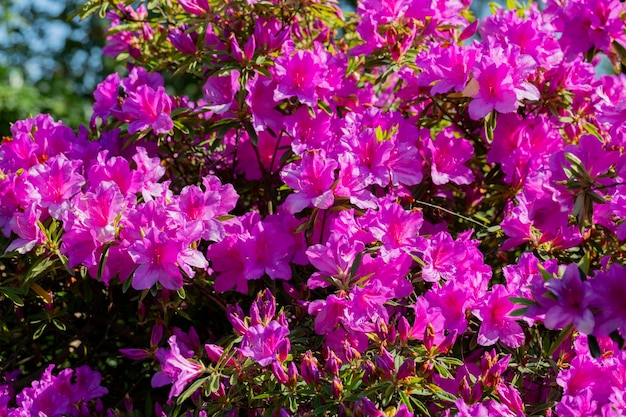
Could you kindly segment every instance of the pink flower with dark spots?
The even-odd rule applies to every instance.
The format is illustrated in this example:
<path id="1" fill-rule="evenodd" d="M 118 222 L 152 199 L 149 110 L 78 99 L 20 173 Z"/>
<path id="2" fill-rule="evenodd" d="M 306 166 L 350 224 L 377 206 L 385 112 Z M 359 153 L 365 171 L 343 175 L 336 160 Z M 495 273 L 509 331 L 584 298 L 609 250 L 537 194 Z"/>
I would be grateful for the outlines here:
<path id="1" fill-rule="evenodd" d="M 172 108 L 172 100 L 166 93 L 164 87 L 159 87 L 155 90 L 147 85 L 142 85 L 135 91 L 131 92 L 122 105 L 122 110 L 126 115 L 130 121 L 127 131 L 131 134 L 151 128 L 155 134 L 168 134 L 173 127 L 173 122 L 170 116 Z"/>

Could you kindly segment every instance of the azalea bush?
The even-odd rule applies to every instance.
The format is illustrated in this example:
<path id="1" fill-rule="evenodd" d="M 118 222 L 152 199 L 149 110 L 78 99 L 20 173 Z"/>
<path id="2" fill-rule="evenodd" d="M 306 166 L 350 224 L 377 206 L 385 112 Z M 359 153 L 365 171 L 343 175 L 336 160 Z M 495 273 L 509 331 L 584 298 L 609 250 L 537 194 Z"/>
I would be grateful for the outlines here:
<path id="1" fill-rule="evenodd" d="M 92 0 L 77 12 L 82 17 L 98 14 L 110 23 L 104 53 L 124 64 L 127 71 L 109 75 L 95 88 L 90 126 L 69 127 L 45 114 L 14 122 L 0 147 L 1 350 L 0 415 L 17 416 L 518 416 L 626 416 L 626 266 L 626 79 L 621 73 L 626 55 L 625 4 L 617 0 L 554 0 L 493 6 L 491 16 L 475 20 L 468 0 L 359 1 L 356 13 L 344 12 L 333 1 Z M 611 63 L 615 73 L 598 75 L 602 61 Z"/>

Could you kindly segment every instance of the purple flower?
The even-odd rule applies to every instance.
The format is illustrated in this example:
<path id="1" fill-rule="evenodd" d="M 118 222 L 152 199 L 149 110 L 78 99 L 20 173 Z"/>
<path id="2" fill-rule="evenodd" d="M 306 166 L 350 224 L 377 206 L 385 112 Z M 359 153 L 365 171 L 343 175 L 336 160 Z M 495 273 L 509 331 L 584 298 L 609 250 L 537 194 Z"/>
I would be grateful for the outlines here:
<path id="1" fill-rule="evenodd" d="M 179 51 L 183 53 L 188 55 L 192 55 L 196 53 L 197 49 L 196 44 L 197 36 L 197 32 L 193 31 L 189 32 L 187 26 L 183 26 L 179 28 L 170 28 L 167 38 L 174 47 Z"/>
<path id="2" fill-rule="evenodd" d="M 582 281 L 579 272 L 578 266 L 574 264 L 570 264 L 566 268 L 561 279 L 552 279 L 544 285 L 556 298 L 556 304 L 551 306 L 546 313 L 544 321 L 545 326 L 550 329 L 560 329 L 573 322 L 576 329 L 582 333 L 587 335 L 592 333 L 595 324 L 593 314 L 589 307 L 592 294 L 592 289 L 591 284 L 587 281 Z"/>
<path id="3" fill-rule="evenodd" d="M 428 159 L 431 164 L 431 175 L 433 183 L 437 185 L 441 185 L 451 182 L 460 185 L 469 184 L 474 180 L 474 176 L 472 172 L 464 163 L 471 159 L 474 153 L 473 147 L 470 141 L 456 138 L 449 128 L 437 134 L 434 140 L 428 138 L 426 141 L 426 146 L 430 158 Z"/>
<path id="4" fill-rule="evenodd" d="M 179 0 L 178 2 L 183 9 L 189 13 L 199 16 L 203 16 L 209 11 L 210 7 L 207 0 Z"/>
<path id="5" fill-rule="evenodd" d="M 480 345 L 485 346 L 490 346 L 501 340 L 503 344 L 513 348 L 519 347 L 524 342 L 524 333 L 521 327 L 516 321 L 515 317 L 509 315 L 516 307 L 509 299 L 510 295 L 503 285 L 497 284 L 492 287 L 484 302 L 475 312 L 475 313 L 482 321 L 477 340 Z"/>
<path id="6" fill-rule="evenodd" d="M 516 111 L 518 107 L 517 97 L 514 86 L 511 67 L 500 59 L 493 62 L 486 60 L 480 63 L 475 72 L 475 78 L 470 81 L 464 92 L 468 96 L 473 98 L 469 106 L 469 114 L 472 119 L 478 120 L 484 117 L 494 109 L 501 113 L 510 113 Z"/>
<path id="7" fill-rule="evenodd" d="M 333 205 L 334 199 L 332 187 L 335 181 L 335 177 L 334 172 L 337 167 L 337 162 L 333 159 L 327 158 L 324 152 L 320 150 L 318 151 L 306 152 L 301 159 L 300 164 L 292 163 L 286 166 L 281 173 L 281 177 L 286 184 L 297 192 L 289 195 L 283 205 L 288 212 L 297 213 L 309 206 L 313 206 L 321 209 L 327 209 Z"/>
<path id="8" fill-rule="evenodd" d="M 228 75 L 220 76 L 212 76 L 207 79 L 202 89 L 208 108 L 216 114 L 222 114 L 228 111 L 234 103 L 235 94 L 239 91 L 239 71 L 233 70 Z"/>
<path id="9" fill-rule="evenodd" d="M 94 98 L 93 113 L 91 119 L 92 126 L 95 126 L 95 122 L 98 117 L 105 121 L 112 113 L 113 109 L 121 110 L 118 99 L 119 95 L 118 90 L 120 86 L 120 79 L 118 73 L 113 73 L 106 77 L 104 81 L 98 84 L 93 94 Z"/>
<path id="10" fill-rule="evenodd" d="M 279 345 L 285 341 L 286 337 L 289 333 L 289 329 L 281 324 L 276 320 L 272 320 L 267 326 L 260 324 L 250 326 L 244 336 L 239 349 L 243 355 L 256 361 L 262 366 L 267 366 L 276 360 Z"/>
<path id="11" fill-rule="evenodd" d="M 18 237 L 12 242 L 6 250 L 6 252 L 16 251 L 21 254 L 28 252 L 36 245 L 42 244 L 46 239 L 38 224 L 42 214 L 40 209 L 37 205 L 33 203 L 26 208 L 24 212 L 16 212 L 9 223 L 12 231 L 16 233 Z"/>
<path id="12" fill-rule="evenodd" d="M 173 122 L 170 116 L 172 105 L 172 100 L 166 93 L 164 87 L 158 87 L 156 90 L 151 87 L 146 85 L 141 85 L 134 91 L 130 93 L 128 98 L 122 103 L 122 110 L 130 120 L 128 131 L 131 134 L 151 128 L 155 134 L 168 134 L 173 127 Z"/>
<path id="13" fill-rule="evenodd" d="M 427 52 L 424 52 L 419 55 L 416 63 L 422 70 L 417 79 L 418 86 L 431 86 L 431 94 L 435 94 L 446 93 L 452 90 L 459 92 L 463 90 L 467 83 L 470 71 L 476 58 L 477 50 L 466 48 L 453 44 L 449 46 L 438 45 Z"/>
<path id="14" fill-rule="evenodd" d="M 63 369 L 57 376 L 51 375 L 55 365 L 49 365 L 39 380 L 33 381 L 31 387 L 25 388 L 17 395 L 16 400 L 18 408 L 10 408 L 8 416 L 40 416 L 59 417 L 67 415 L 72 416 L 81 416 L 92 415 L 85 403 L 89 401 L 100 397 L 108 393 L 108 390 L 100 385 L 101 379 L 101 374 L 84 365 L 76 370 L 76 382 L 72 383 L 73 369 Z"/>
<path id="15" fill-rule="evenodd" d="M 594 329 L 594 335 L 599 336 L 606 336 L 615 330 L 619 330 L 621 334 L 626 334 L 626 306 L 623 301 L 626 300 L 626 287 L 624 284 L 624 276 L 626 276 L 626 267 L 619 264 L 612 264 L 607 271 L 598 271 L 594 279 L 590 281 L 593 292 L 590 304 L 590 308 L 595 308 L 598 312 L 595 318 L 596 326 Z"/>
<path id="16" fill-rule="evenodd" d="M 156 356 L 161 365 L 161 370 L 154 375 L 151 382 L 152 387 L 160 387 L 171 383 L 173 384 L 167 400 L 171 402 L 172 398 L 180 395 L 188 384 L 202 374 L 205 370 L 203 366 L 186 358 L 181 354 L 175 334 L 168 339 L 168 343 L 170 346 L 170 350 L 161 349 L 157 352 Z"/>
<path id="17" fill-rule="evenodd" d="M 69 199 L 80 191 L 82 186 L 85 182 L 84 177 L 77 172 L 82 164 L 79 161 L 71 160 L 62 154 L 48 161 L 44 164 L 40 164 L 33 167 L 28 171 L 28 181 L 30 181 L 40 195 L 40 204 L 42 208 L 47 208 L 51 216 L 57 219 L 61 219 L 70 206 Z"/>
<path id="18" fill-rule="evenodd" d="M 181 251 L 181 242 L 171 238 L 166 233 L 155 228 L 150 228 L 143 239 L 134 242 L 128 250 L 129 255 L 135 263 L 139 265 L 135 271 L 133 276 L 132 287 L 138 290 L 148 289 L 158 282 L 162 284 L 164 288 L 175 290 L 180 289 L 183 285 L 183 280 L 182 275 L 179 269 L 178 258 Z"/>
<path id="19" fill-rule="evenodd" d="M 323 75 L 328 72 L 328 68 L 324 61 L 317 53 L 312 51 L 299 50 L 293 54 L 285 54 L 276 59 L 273 71 L 278 86 L 274 92 L 274 100 L 278 101 L 292 97 L 297 97 L 300 102 L 313 108 L 317 107 L 317 102 L 319 97 L 318 90 L 322 88 L 330 88 Z"/>

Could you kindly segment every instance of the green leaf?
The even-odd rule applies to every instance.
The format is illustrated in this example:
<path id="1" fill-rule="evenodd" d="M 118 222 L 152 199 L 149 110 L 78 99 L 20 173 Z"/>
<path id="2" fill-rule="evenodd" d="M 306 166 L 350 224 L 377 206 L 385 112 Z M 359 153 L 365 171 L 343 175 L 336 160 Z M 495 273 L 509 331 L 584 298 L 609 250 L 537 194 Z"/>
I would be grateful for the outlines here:
<path id="1" fill-rule="evenodd" d="M 181 287 L 181 288 L 177 290 L 177 295 L 178 295 L 180 299 L 184 300 L 186 297 L 185 289 Z"/>
<path id="2" fill-rule="evenodd" d="M 543 280 L 546 282 L 555 277 L 554 275 L 546 271 L 543 267 L 544 266 L 539 265 L 538 267 L 542 276 Z"/>
<path id="3" fill-rule="evenodd" d="M 181 404 L 191 396 L 194 392 L 201 387 L 204 382 L 210 377 L 209 376 L 205 377 L 204 377 L 197 380 L 188 387 L 178 398 L 176 402 L 177 406 Z"/>
<path id="4" fill-rule="evenodd" d="M 588 251 L 586 251 L 584 255 L 579 261 L 577 264 L 579 268 L 583 273 L 585 277 L 588 275 L 590 267 L 590 256 Z"/>
<path id="5" fill-rule="evenodd" d="M 598 341 L 596 337 L 592 335 L 588 335 L 587 337 L 588 339 L 588 343 L 590 352 L 593 358 L 598 358 L 601 356 L 601 350 Z"/>
<path id="6" fill-rule="evenodd" d="M 520 305 L 531 306 L 536 304 L 534 301 L 526 298 L 518 297 L 509 297 L 509 299 L 512 303 Z"/>
<path id="7" fill-rule="evenodd" d="M 131 286 L 132 282 L 132 274 L 133 276 L 132 272 L 131 274 L 124 282 L 122 288 L 122 292 L 125 293 L 126 293 Z"/>
<path id="8" fill-rule="evenodd" d="M 614 342 L 618 344 L 618 347 L 621 351 L 624 345 L 624 339 L 620 334 L 618 330 L 615 330 L 609 334 L 610 337 Z"/>
<path id="9" fill-rule="evenodd" d="M 66 327 L 64 323 L 58 320 L 54 319 L 53 318 L 52 322 L 55 327 L 61 331 L 66 331 Z"/>
<path id="10" fill-rule="evenodd" d="M 25 274 L 22 284 L 24 286 L 30 286 L 30 282 L 35 280 L 41 275 L 46 272 L 50 271 L 57 261 L 57 259 L 49 255 L 44 256 L 46 257 L 41 257 L 36 260 L 31 266 Z"/>
<path id="11" fill-rule="evenodd" d="M 446 391 L 440 390 L 434 390 L 434 395 L 438 398 L 442 400 L 454 403 L 458 398 L 452 394 Z"/>
<path id="12" fill-rule="evenodd" d="M 363 252 L 358 252 L 353 263 L 352 263 L 350 271 L 350 278 L 353 278 L 356 274 L 359 267 L 362 261 L 363 256 Z"/>
<path id="13" fill-rule="evenodd" d="M 3 287 L 4 288 L 0 288 L 0 292 L 5 296 L 11 300 L 16 306 L 20 307 L 24 306 L 24 303 L 21 297 L 16 294 L 18 290 L 13 288 Z"/>
<path id="14" fill-rule="evenodd" d="M 33 340 L 35 340 L 39 338 L 43 333 L 47 326 L 47 323 L 43 323 L 35 332 L 33 336 Z"/>
<path id="15" fill-rule="evenodd" d="M 437 372 L 442 378 L 447 379 L 453 379 L 454 377 L 448 369 L 446 365 L 439 362 L 440 361 L 435 361 L 434 363 L 434 367 Z"/>
<path id="16" fill-rule="evenodd" d="M 410 398 L 412 402 L 416 409 L 420 411 L 419 415 L 426 416 L 431 416 L 430 412 L 424 403 L 412 396 Z"/>
<path id="17" fill-rule="evenodd" d="M 254 147 L 258 147 L 258 139 L 259 141 L 258 135 L 253 126 L 249 120 L 244 120 L 243 122 L 246 130 L 249 136 L 251 142 Z"/>
<path id="18" fill-rule="evenodd" d="M 326 403 L 328 404 L 321 405 L 313 410 L 313 415 L 321 415 L 323 414 L 335 406 L 335 404 L 333 403 Z"/>
<path id="19" fill-rule="evenodd" d="M 98 264 L 97 275 L 97 277 L 98 281 L 102 281 L 102 277 L 104 273 L 105 266 L 108 259 L 109 249 L 112 245 L 112 243 L 108 243 L 104 246 L 103 251 L 101 257 Z"/>
<path id="20" fill-rule="evenodd" d="M 210 378 L 209 389 L 211 394 L 212 393 L 216 392 L 219 390 L 220 380 L 220 376 L 216 374 L 212 374 Z"/>
<path id="21" fill-rule="evenodd" d="M 509 315 L 509 316 L 514 317 L 518 317 L 526 315 L 528 308 L 526 307 L 518 309 L 517 309 L 510 312 Z"/>
<path id="22" fill-rule="evenodd" d="M 400 390 L 399 389 L 399 394 L 402 404 L 406 405 L 406 408 L 407 406 L 409 412 L 413 412 L 414 411 L 410 400 L 408 396 L 404 391 Z"/>
<path id="23" fill-rule="evenodd" d="M 334 114 L 333 110 L 330 107 L 327 103 L 321 100 L 319 100 L 318 103 L 318 107 L 328 114 L 328 115 L 333 116 Z"/>

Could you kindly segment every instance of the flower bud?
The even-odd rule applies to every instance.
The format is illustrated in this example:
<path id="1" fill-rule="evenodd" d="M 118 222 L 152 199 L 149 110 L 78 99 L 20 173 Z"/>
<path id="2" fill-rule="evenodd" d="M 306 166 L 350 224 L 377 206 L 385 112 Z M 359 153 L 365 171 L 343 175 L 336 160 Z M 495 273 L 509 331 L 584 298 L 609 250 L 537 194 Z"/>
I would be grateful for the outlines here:
<path id="1" fill-rule="evenodd" d="M 375 403 L 374 403 L 366 397 L 362 397 L 359 403 L 359 407 L 364 417 L 385 417 L 385 414 L 376 407 Z"/>
<path id="2" fill-rule="evenodd" d="M 150 356 L 149 352 L 143 349 L 138 349 L 128 348 L 126 349 L 119 349 L 119 352 L 128 358 L 132 360 L 137 361 L 146 359 Z"/>
<path id="3" fill-rule="evenodd" d="M 406 359 L 402 364 L 398 370 L 397 374 L 397 378 L 400 379 L 404 379 L 415 375 L 415 362 L 411 359 Z"/>
<path id="4" fill-rule="evenodd" d="M 325 364 L 325 368 L 328 373 L 334 375 L 338 375 L 342 362 L 337 356 L 333 350 L 329 351 L 329 355 L 327 360 Z"/>
<path id="5" fill-rule="evenodd" d="M 435 330 L 432 324 L 428 323 L 424 333 L 424 345 L 429 352 L 433 347 L 434 346 Z"/>
<path id="6" fill-rule="evenodd" d="M 217 345 L 211 344 L 205 344 L 205 350 L 209 359 L 210 360 L 215 363 L 217 363 L 220 359 L 223 354 L 223 348 Z"/>
<path id="7" fill-rule="evenodd" d="M 409 340 L 409 333 L 411 330 L 411 325 L 410 325 L 408 320 L 404 317 L 400 317 L 400 320 L 398 320 L 398 336 L 400 337 L 400 341 L 404 344 Z"/>
<path id="8" fill-rule="evenodd" d="M 372 382 L 372 378 L 375 374 L 376 372 L 376 368 L 374 364 L 369 360 L 365 360 L 361 366 L 364 372 L 363 377 L 363 382 L 366 384 L 370 384 L 368 383 Z"/>
<path id="9" fill-rule="evenodd" d="M 260 324 L 263 324 L 263 320 L 262 320 L 260 312 L 259 307 L 256 301 L 254 302 L 253 302 L 250 308 L 250 325 L 253 326 Z"/>
<path id="10" fill-rule="evenodd" d="M 300 369 L 300 372 L 304 381 L 309 385 L 318 383 L 320 378 L 319 362 L 317 360 L 312 354 L 312 353 L 309 349 L 303 356 Z"/>
<path id="11" fill-rule="evenodd" d="M 162 338 L 163 332 L 163 325 L 161 321 L 157 321 L 153 327 L 152 329 L 150 342 L 150 346 L 154 348 L 154 347 L 158 346 Z"/>
<path id="12" fill-rule="evenodd" d="M 277 348 L 277 356 L 279 361 L 282 362 L 286 361 L 290 351 L 291 347 L 290 341 L 288 338 L 284 338 L 280 343 Z"/>
<path id="13" fill-rule="evenodd" d="M 344 353 L 347 361 L 350 362 L 357 360 L 357 361 L 361 359 L 361 354 L 348 340 L 344 341 Z"/>
<path id="14" fill-rule="evenodd" d="M 340 397 L 343 390 L 343 385 L 340 379 L 336 376 L 334 376 L 331 385 L 331 393 L 334 398 L 337 399 Z"/>
<path id="15" fill-rule="evenodd" d="M 390 379 L 392 374 L 395 370 L 394 358 L 387 350 L 383 348 L 380 355 L 377 355 L 375 358 L 376 366 L 380 369 L 387 379 Z"/>
<path id="16" fill-rule="evenodd" d="M 281 362 L 275 361 L 273 361 L 271 367 L 272 365 L 272 371 L 274 375 L 279 382 L 283 384 L 286 384 L 288 380 L 288 376 L 284 369 L 284 368 Z"/>
<path id="17" fill-rule="evenodd" d="M 256 300 L 254 304 L 257 304 L 262 320 L 266 323 L 272 320 L 276 313 L 276 303 L 275 298 L 271 292 L 267 289 L 260 293 Z"/>
<path id="18" fill-rule="evenodd" d="M 287 373 L 288 379 L 287 383 L 292 386 L 296 384 L 299 375 L 298 372 L 297 367 L 294 362 L 290 362 L 287 369 Z"/>
<path id="19" fill-rule="evenodd" d="M 242 310 L 239 305 L 227 305 L 227 318 L 233 327 L 235 332 L 239 337 L 247 333 L 248 327 L 244 321 L 244 314 Z"/>
<path id="20" fill-rule="evenodd" d="M 458 332 L 459 331 L 455 329 L 453 332 L 449 333 L 439 345 L 436 349 L 437 353 L 444 354 L 448 352 L 452 347 L 455 343 Z"/>
<path id="21" fill-rule="evenodd" d="M 244 56 L 246 60 L 250 61 L 253 59 L 256 48 L 256 41 L 254 36 L 250 36 L 250 37 L 244 46 Z"/>
<path id="22" fill-rule="evenodd" d="M 230 38 L 229 36 L 228 44 L 230 48 L 230 52 L 233 56 L 238 62 L 242 62 L 243 60 L 243 52 L 236 38 L 234 33 L 231 33 Z"/>

